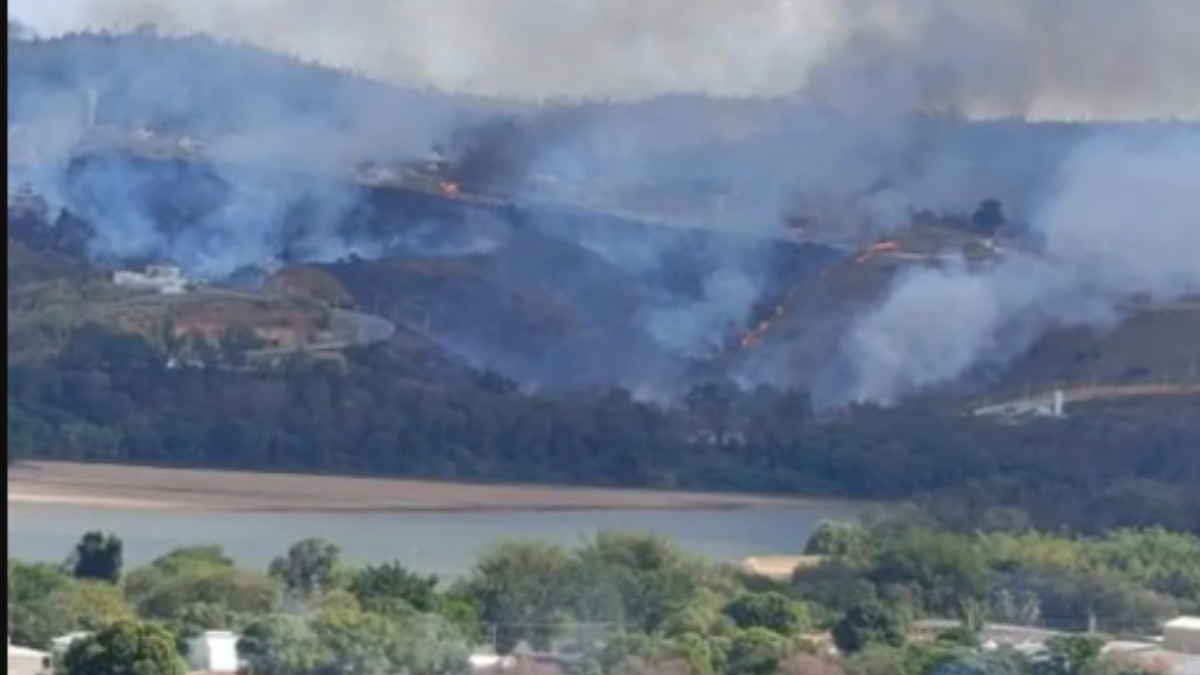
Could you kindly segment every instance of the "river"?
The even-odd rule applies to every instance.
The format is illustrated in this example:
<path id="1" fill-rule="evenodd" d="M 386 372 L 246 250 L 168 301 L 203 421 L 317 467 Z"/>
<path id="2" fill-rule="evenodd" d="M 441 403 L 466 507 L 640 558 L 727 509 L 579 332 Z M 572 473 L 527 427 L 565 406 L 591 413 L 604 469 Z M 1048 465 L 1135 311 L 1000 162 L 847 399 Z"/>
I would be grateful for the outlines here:
<path id="1" fill-rule="evenodd" d="M 221 545 L 240 564 L 263 568 L 293 543 L 308 538 L 323 538 L 339 546 L 352 563 L 369 564 L 398 560 L 413 569 L 452 578 L 465 574 L 479 555 L 498 542 L 516 538 L 533 539 L 573 546 L 604 530 L 636 531 L 663 536 L 688 550 L 719 562 L 735 562 L 754 555 L 798 554 L 816 525 L 824 519 L 853 519 L 859 510 L 848 504 L 814 504 L 801 507 L 733 510 L 448 513 L 398 514 L 245 513 L 103 509 L 68 506 L 10 503 L 8 511 L 8 549 L 10 557 L 59 564 L 85 531 L 100 530 L 116 533 L 126 541 L 126 564 L 142 565 L 175 548 L 201 544 Z"/>

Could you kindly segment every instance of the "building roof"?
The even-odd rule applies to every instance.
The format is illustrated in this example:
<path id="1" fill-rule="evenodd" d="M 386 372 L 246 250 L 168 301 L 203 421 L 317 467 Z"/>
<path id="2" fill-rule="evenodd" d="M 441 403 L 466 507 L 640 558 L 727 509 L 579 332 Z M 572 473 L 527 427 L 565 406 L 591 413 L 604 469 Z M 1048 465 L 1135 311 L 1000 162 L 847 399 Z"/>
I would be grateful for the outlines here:
<path id="1" fill-rule="evenodd" d="M 11 645 L 8 646 L 8 658 L 15 658 L 45 659 L 50 657 L 51 654 L 28 648 Z"/>
<path id="2" fill-rule="evenodd" d="M 1184 616 L 1169 622 L 1164 626 L 1168 629 L 1183 630 L 1191 630 L 1200 631 L 1200 617 L 1196 617 Z"/>
<path id="3" fill-rule="evenodd" d="M 232 631 L 207 631 L 201 634 L 195 639 L 210 640 L 222 640 L 239 639 L 238 634 Z"/>
<path id="4" fill-rule="evenodd" d="M 64 648 L 70 648 L 75 642 L 92 637 L 93 633 L 89 632 L 76 632 L 52 639 L 52 643 L 55 647 Z"/>

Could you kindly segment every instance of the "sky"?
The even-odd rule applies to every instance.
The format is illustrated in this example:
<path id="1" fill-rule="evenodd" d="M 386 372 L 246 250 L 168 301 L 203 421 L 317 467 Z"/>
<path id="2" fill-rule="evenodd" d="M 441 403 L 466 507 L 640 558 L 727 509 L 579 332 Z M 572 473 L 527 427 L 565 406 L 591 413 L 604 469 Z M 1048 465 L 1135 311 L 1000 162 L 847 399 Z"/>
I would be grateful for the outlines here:
<path id="1" fill-rule="evenodd" d="M 8 16 L 16 18 L 42 32 L 49 33 L 58 32 L 73 27 L 76 18 L 80 15 L 89 0 L 8 0 Z"/>

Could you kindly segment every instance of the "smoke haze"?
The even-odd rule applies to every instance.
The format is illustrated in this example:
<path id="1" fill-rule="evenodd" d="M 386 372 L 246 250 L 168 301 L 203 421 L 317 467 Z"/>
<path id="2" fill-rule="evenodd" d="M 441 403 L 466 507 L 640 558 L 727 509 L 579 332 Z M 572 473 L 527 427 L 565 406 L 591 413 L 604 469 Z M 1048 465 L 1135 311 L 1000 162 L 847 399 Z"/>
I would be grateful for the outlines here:
<path id="1" fill-rule="evenodd" d="M 1120 320 L 1119 303 L 1135 294 L 1166 302 L 1200 291 L 1200 220 L 1193 183 L 1200 170 L 1196 127 L 1175 125 L 1034 125 L 994 119 L 1200 120 L 1200 87 L 1188 86 L 1200 70 L 1200 17 L 1193 0 L 739 0 L 207 0 L 94 0 L 63 26 L 127 29 L 153 23 L 169 34 L 208 33 L 424 89 L 397 89 L 372 80 L 316 71 L 303 76 L 242 46 L 199 52 L 182 39 L 175 59 L 161 59 L 137 36 L 112 59 L 78 48 L 63 73 L 15 84 L 10 64 L 9 121 L 36 119 L 56 158 L 28 177 L 55 202 L 71 203 L 103 226 L 94 245 L 102 257 L 165 256 L 206 277 L 228 274 L 243 266 L 417 250 L 436 256 L 492 252 L 506 243 L 482 235 L 430 246 L 425 233 L 442 222 L 409 222 L 407 239 L 347 236 L 365 201 L 357 186 L 329 178 L 362 161 L 420 160 L 464 137 L 477 141 L 482 123 L 501 118 L 512 124 L 496 144 L 509 155 L 483 177 L 517 194 L 538 194 L 551 179 L 625 207 L 652 193 L 708 200 L 693 219 L 705 229 L 732 236 L 779 238 L 783 221 L 801 215 L 858 244 L 909 223 L 916 210 L 966 214 L 983 199 L 999 198 L 1014 221 L 1031 223 L 1042 253 L 1013 253 L 990 266 L 959 264 L 909 273 L 854 324 L 824 395 L 825 400 L 890 402 L 1008 362 L 1051 328 L 1075 325 L 1104 326 Z M 703 254 L 684 291 L 654 295 L 632 318 L 647 337 L 669 352 L 692 359 L 714 353 L 773 296 L 765 247 L 733 246 Z M 130 100 L 101 107 L 101 124 L 199 135 L 205 142 L 219 186 L 190 181 L 182 191 L 195 208 L 186 231 L 166 231 L 147 199 L 162 186 L 128 165 L 94 165 L 71 175 L 67 158 L 82 138 L 79 93 L 86 88 Z M 681 237 L 597 230 L 567 236 L 616 267 L 646 278 L 669 275 Z M 229 167 L 266 164 L 304 168 L 308 174 L 282 184 Z M 487 101 L 442 92 L 496 96 Z"/>
<path id="2" fill-rule="evenodd" d="M 833 400 L 892 403 L 903 396 L 954 382 L 983 365 L 1004 365 L 1051 329 L 1083 325 L 1102 327 L 1120 321 L 1120 304 L 1139 296 L 1166 304 L 1200 293 L 1200 197 L 1194 179 L 1200 175 L 1200 129 L 1167 134 L 1101 136 L 1079 146 L 1061 166 L 1057 192 L 1034 221 L 1045 248 L 1041 254 L 1016 254 L 990 267 L 971 269 L 964 264 L 944 269 L 921 270 L 900 278 L 886 299 L 853 327 L 843 354 L 843 367 L 852 374 L 848 390 L 833 393 Z"/>
<path id="3" fill-rule="evenodd" d="M 148 22 L 179 31 L 201 31 L 248 41 L 382 77 L 459 91 L 537 98 L 558 97 L 642 98 L 669 93 L 703 93 L 722 96 L 775 96 L 804 91 L 816 101 L 861 109 L 885 102 L 892 111 L 952 107 L 974 114 L 1049 117 L 1126 118 L 1200 116 L 1200 90 L 1180 86 L 1200 68 L 1200 16 L 1191 0 L 975 0 L 964 4 L 929 0 L 571 0 L 548 3 L 541 0 L 215 0 L 200 2 L 165 2 L 161 0 L 97 0 L 80 21 L 86 25 L 129 27 Z"/>

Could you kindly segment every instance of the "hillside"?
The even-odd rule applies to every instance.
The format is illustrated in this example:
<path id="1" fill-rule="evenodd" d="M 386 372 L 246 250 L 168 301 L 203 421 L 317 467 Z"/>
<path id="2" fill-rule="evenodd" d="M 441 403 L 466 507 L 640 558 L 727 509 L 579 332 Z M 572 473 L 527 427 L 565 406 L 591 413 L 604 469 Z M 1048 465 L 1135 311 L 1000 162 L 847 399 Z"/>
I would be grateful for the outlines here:
<path id="1" fill-rule="evenodd" d="M 512 106 L 375 83 L 243 47 L 138 34 L 10 43 L 10 135 L 40 152 L 9 153 L 8 268 L 9 457 L 254 469 L 922 500 L 947 522 L 1020 522 L 1087 529 L 1158 522 L 1196 530 L 1197 494 L 1196 303 L 1176 289 L 1182 270 L 1116 255 L 1133 246 L 1095 246 L 1067 267 L 1031 206 L 1059 189 L 1055 168 L 1075 146 L 1112 132 L 1156 139 L 1173 125 L 1038 124 L 923 115 L 894 118 L 881 129 L 901 140 L 881 148 L 853 143 L 874 121 L 782 101 L 719 101 L 687 97 L 614 105 L 583 103 Z M 982 406 L 1013 403 L 1029 413 L 1016 419 L 971 415 Z M 1068 399 L 1066 416 L 1042 415 L 1056 389 Z M 1104 311 L 1058 322 L 1082 298 Z M 855 353 L 864 325 L 873 330 L 872 354 Z M 1159 282 L 1128 290 L 1112 279 Z M 176 97 L 169 87 L 176 81 L 196 86 Z M 229 100 L 226 112 L 204 100 Z"/>

